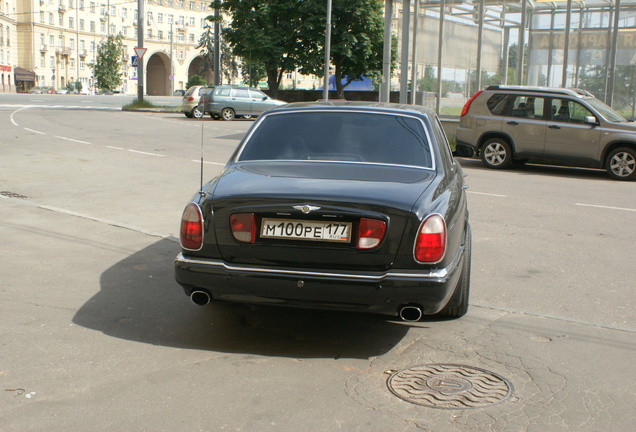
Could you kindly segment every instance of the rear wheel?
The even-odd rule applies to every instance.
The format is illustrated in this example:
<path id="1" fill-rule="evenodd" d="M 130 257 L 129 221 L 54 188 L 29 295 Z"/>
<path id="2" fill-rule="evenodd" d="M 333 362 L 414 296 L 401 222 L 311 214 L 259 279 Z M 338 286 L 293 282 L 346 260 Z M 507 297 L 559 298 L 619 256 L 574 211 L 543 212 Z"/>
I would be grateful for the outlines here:
<path id="1" fill-rule="evenodd" d="M 481 150 L 481 158 L 484 165 L 490 168 L 500 169 L 508 167 L 512 161 L 512 151 L 508 142 L 500 138 L 492 138 L 485 143 Z"/>
<path id="2" fill-rule="evenodd" d="M 632 180 L 636 179 L 636 150 L 629 148 L 619 148 L 612 151 L 608 156 L 606 163 L 606 168 L 610 176 L 615 179 L 622 180 Z"/>
<path id="3" fill-rule="evenodd" d="M 229 121 L 234 120 L 235 116 L 235 113 L 233 109 L 229 108 L 224 108 L 221 113 L 221 118 L 224 120 Z"/>
<path id="4" fill-rule="evenodd" d="M 198 106 L 196 106 L 192 109 L 191 114 L 191 116 L 197 119 L 201 119 L 203 117 L 203 113 Z"/>
<path id="5" fill-rule="evenodd" d="M 459 305 L 452 307 L 446 307 L 436 315 L 438 316 L 458 318 L 466 314 L 468 309 L 469 303 L 470 282 L 471 264 L 471 250 L 472 236 L 470 226 L 469 224 L 466 230 L 463 263 L 461 276 L 450 302 L 456 301 L 456 297 L 459 297 Z"/>

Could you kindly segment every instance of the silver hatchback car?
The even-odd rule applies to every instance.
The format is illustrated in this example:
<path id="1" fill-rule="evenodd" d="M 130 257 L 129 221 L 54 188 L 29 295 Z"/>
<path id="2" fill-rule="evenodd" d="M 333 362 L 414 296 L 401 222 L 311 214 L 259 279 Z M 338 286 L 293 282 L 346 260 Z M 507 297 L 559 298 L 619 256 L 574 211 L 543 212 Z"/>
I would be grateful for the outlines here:
<path id="1" fill-rule="evenodd" d="M 584 90 L 575 89 L 519 86 L 491 86 L 474 94 L 463 108 L 457 133 L 457 153 L 466 156 L 479 155 L 484 165 L 490 168 L 506 168 L 513 162 L 524 162 L 528 161 L 580 167 L 604 168 L 612 178 L 620 180 L 636 180 L 636 124 L 628 121 L 608 106 Z"/>

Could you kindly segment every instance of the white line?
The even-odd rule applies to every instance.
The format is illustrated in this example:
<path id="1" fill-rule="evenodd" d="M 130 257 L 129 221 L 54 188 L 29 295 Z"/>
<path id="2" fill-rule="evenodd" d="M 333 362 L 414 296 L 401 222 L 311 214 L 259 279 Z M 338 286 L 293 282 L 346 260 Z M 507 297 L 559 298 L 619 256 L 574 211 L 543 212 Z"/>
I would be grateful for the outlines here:
<path id="1" fill-rule="evenodd" d="M 107 148 L 119 150 L 124 150 L 124 148 L 112 146 L 106 146 Z"/>
<path id="2" fill-rule="evenodd" d="M 624 208 L 607 206 L 597 205 L 579 203 L 575 203 L 575 205 L 580 206 L 591 207 L 607 209 L 615 210 L 628 211 L 636 212 L 636 209 Z"/>
<path id="3" fill-rule="evenodd" d="M 210 164 L 215 165 L 224 166 L 227 164 L 225 163 L 220 163 L 204 161 L 204 164 Z M 199 160 L 192 160 L 192 162 L 198 163 L 202 162 Z"/>
<path id="4" fill-rule="evenodd" d="M 92 144 L 92 143 L 79 140 L 69 138 L 60 136 L 54 136 L 57 138 L 74 142 L 84 144 Z"/>
<path id="5" fill-rule="evenodd" d="M 44 135 L 46 133 L 38 131 L 24 127 L 25 130 L 35 133 Z"/>
<path id="6" fill-rule="evenodd" d="M 165 157 L 165 155 L 158 154 L 146 152 L 129 149 L 127 150 L 130 152 L 132 152 L 147 155 L 158 157 Z"/>
<path id="7" fill-rule="evenodd" d="M 467 193 L 472 194 L 482 195 L 487 196 L 497 197 L 504 198 L 507 196 L 505 195 L 494 194 L 488 193 L 484 193 L 471 191 L 467 191 Z"/>

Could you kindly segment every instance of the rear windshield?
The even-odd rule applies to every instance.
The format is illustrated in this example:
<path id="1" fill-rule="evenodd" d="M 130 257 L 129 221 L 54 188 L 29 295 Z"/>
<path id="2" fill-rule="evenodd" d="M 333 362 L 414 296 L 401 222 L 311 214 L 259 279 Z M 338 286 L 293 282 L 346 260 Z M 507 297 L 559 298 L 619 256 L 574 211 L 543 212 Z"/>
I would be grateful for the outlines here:
<path id="1" fill-rule="evenodd" d="M 256 160 L 315 160 L 349 162 L 360 162 L 405 165 L 432 168 L 432 161 L 430 144 L 421 121 L 415 118 L 396 115 L 354 112 L 324 112 L 313 111 L 270 115 L 263 119 L 245 144 L 238 157 L 239 161 Z"/>

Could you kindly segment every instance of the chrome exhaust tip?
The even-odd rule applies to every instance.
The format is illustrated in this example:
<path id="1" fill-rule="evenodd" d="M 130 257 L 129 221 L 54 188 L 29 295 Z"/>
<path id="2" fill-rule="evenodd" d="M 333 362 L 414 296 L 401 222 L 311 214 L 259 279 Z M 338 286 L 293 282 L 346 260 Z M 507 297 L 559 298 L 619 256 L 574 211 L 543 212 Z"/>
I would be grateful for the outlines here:
<path id="1" fill-rule="evenodd" d="M 204 306 L 210 303 L 211 298 L 209 294 L 207 292 L 203 291 L 193 291 L 190 297 L 191 301 L 195 304 L 200 306 Z"/>
<path id="2" fill-rule="evenodd" d="M 399 317 L 404 321 L 410 322 L 414 322 L 418 321 L 422 318 L 423 314 L 421 306 L 415 305 L 407 305 L 400 308 L 399 313 Z"/>

